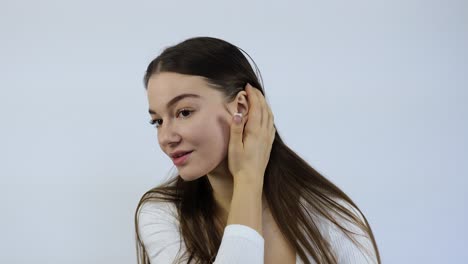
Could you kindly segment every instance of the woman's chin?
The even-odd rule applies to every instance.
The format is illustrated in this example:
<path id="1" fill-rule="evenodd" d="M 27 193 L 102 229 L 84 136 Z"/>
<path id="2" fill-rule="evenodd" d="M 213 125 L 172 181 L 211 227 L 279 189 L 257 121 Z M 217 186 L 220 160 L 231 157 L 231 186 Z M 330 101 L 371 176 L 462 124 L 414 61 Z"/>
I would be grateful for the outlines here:
<path id="1" fill-rule="evenodd" d="M 194 167 L 182 166 L 178 168 L 178 172 L 181 178 L 185 181 L 193 181 L 198 179 L 209 174 L 213 174 L 217 175 L 218 174 L 223 175 L 227 169 L 227 160 L 226 158 L 222 160 L 222 161 L 211 164 L 203 164 L 208 166 L 206 167 L 202 167 L 198 166 L 198 167 L 194 169 Z"/>
<path id="2" fill-rule="evenodd" d="M 183 180 L 188 182 L 189 181 L 193 181 L 198 179 L 203 176 L 205 175 L 193 174 L 191 174 L 179 173 L 180 176 Z"/>

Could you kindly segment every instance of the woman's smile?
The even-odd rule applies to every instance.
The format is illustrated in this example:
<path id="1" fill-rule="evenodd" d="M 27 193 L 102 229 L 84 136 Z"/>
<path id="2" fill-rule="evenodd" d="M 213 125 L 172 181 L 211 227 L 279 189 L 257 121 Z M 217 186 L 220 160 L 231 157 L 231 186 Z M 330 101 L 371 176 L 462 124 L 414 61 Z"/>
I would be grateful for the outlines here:
<path id="1" fill-rule="evenodd" d="M 179 166 L 183 165 L 188 162 L 189 159 L 192 154 L 193 151 L 189 152 L 183 155 L 178 157 L 172 158 L 174 165 Z"/>

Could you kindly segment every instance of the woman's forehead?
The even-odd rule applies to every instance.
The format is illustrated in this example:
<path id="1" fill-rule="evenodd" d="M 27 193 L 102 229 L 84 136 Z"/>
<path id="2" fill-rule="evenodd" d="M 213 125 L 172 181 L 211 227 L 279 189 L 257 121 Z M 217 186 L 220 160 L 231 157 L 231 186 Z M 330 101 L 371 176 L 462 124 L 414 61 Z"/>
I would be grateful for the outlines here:
<path id="1" fill-rule="evenodd" d="M 167 72 L 155 74 L 149 78 L 148 85 L 148 92 L 159 94 L 165 94 L 173 92 L 176 93 L 183 91 L 191 90 L 193 92 L 200 89 L 193 89 L 196 88 L 202 88 L 207 86 L 207 84 L 203 77 L 199 76 L 191 75 L 186 75 L 177 73 Z"/>
<path id="2" fill-rule="evenodd" d="M 176 98 L 188 94 L 193 96 L 185 96 L 183 100 L 220 100 L 222 97 L 220 91 L 209 87 L 203 77 L 199 76 L 178 74 L 179 73 L 159 73 L 149 79 L 147 92 L 151 110 L 156 111 L 167 108 L 165 106 Z M 184 99 L 189 98 L 191 99 Z"/>

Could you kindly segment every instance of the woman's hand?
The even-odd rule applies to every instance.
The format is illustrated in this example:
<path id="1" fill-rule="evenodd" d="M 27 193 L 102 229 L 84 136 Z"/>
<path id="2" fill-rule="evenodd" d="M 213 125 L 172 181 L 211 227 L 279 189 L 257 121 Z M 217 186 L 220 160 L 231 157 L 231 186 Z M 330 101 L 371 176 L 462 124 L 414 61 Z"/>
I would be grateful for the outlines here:
<path id="1" fill-rule="evenodd" d="M 231 129 L 228 156 L 228 166 L 230 171 L 234 178 L 234 183 L 254 184 L 261 188 L 263 187 L 264 174 L 268 163 L 272 146 L 275 136 L 274 120 L 272 112 L 260 90 L 247 84 L 246 89 L 249 105 L 248 115 L 242 118 L 239 123 L 235 122 L 234 115 L 231 124 Z"/>

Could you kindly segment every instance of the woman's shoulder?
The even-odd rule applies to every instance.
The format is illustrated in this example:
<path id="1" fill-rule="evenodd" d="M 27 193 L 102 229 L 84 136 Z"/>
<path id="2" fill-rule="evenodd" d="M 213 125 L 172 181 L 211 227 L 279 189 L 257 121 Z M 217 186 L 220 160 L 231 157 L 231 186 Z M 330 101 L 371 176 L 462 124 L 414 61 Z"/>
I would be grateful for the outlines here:
<path id="1" fill-rule="evenodd" d="M 179 221 L 178 219 L 176 207 L 174 203 L 168 201 L 152 200 L 147 200 L 142 203 L 138 211 L 138 224 L 142 230 L 156 228 L 169 228 L 173 230 L 178 230 Z"/>
<path id="2" fill-rule="evenodd" d="M 163 200 L 159 199 L 149 199 L 144 201 L 143 201 L 141 205 L 140 210 L 149 211 L 168 210 L 172 210 L 175 206 L 173 202 Z"/>
<path id="3" fill-rule="evenodd" d="M 336 222 L 336 224 L 324 216 L 320 214 L 314 209 L 310 208 L 309 214 L 314 222 L 318 227 L 321 234 L 328 242 L 334 251 L 337 252 L 338 262 L 341 263 L 360 263 L 361 261 L 364 263 L 377 263 L 375 251 L 370 235 L 358 224 L 348 216 L 331 210 L 328 212 Z M 351 214 L 353 218 L 359 219 L 361 223 L 366 224 L 362 213 L 349 202 L 341 198 L 332 198 L 332 200 L 347 210 Z M 343 231 L 337 224 L 347 230 L 348 232 Z"/>
<path id="4" fill-rule="evenodd" d="M 303 198 L 301 198 L 301 202 L 309 215 L 313 220 L 328 230 L 333 223 L 327 218 L 317 211 L 314 207 L 309 205 L 305 202 Z M 340 198 L 335 198 L 329 198 L 332 200 L 337 204 L 338 204 L 351 214 L 353 217 L 358 218 L 362 221 L 364 221 L 363 215 L 359 212 L 357 208 L 350 203 L 344 199 Z M 337 222 L 341 223 L 345 223 L 345 224 L 349 222 L 348 217 L 344 217 L 341 213 L 338 213 L 334 210 L 326 210 Z"/>
<path id="5" fill-rule="evenodd" d="M 369 232 L 365 229 L 369 227 L 362 213 L 354 206 L 345 200 L 343 199 L 336 199 L 335 201 L 346 209 L 355 219 L 359 219 L 359 222 L 364 226 L 362 226 L 355 221 L 348 218 L 350 217 L 337 214 L 334 214 L 338 223 L 349 232 L 344 231 L 336 225 L 329 221 L 326 225 L 327 229 L 326 234 L 331 245 L 338 253 L 338 258 L 340 263 L 378 263 L 375 249 Z"/>
<path id="6" fill-rule="evenodd" d="M 185 252 L 186 248 L 179 230 L 179 221 L 176 215 L 176 206 L 171 202 L 156 200 L 146 200 L 141 205 L 139 210 L 137 222 L 138 224 L 138 233 L 141 240 L 152 263 L 170 263 L 179 256 L 180 252 Z"/>

